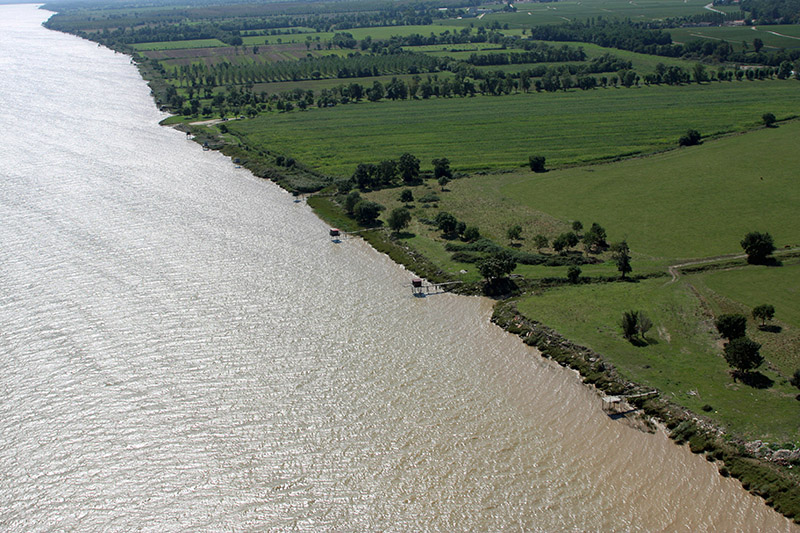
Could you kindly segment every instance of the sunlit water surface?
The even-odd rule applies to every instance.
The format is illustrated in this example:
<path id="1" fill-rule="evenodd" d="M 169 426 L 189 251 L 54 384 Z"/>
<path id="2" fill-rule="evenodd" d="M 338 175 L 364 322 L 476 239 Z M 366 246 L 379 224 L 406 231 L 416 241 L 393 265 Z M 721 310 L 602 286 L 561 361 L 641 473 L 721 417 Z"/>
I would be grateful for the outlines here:
<path id="1" fill-rule="evenodd" d="M 148 90 L 127 57 L 39 26 L 48 14 L 31 6 L 0 6 L 0 173 L 0 529 L 11 531 L 80 530 L 293 530 L 792 531 L 790 523 L 716 471 L 715 467 L 658 435 L 644 434 L 603 416 L 598 399 L 574 374 L 539 358 L 534 351 L 489 323 L 490 302 L 442 294 L 418 300 L 409 295 L 410 274 L 353 237 L 338 245 L 329 242 L 325 225 L 283 191 L 163 127 Z"/>

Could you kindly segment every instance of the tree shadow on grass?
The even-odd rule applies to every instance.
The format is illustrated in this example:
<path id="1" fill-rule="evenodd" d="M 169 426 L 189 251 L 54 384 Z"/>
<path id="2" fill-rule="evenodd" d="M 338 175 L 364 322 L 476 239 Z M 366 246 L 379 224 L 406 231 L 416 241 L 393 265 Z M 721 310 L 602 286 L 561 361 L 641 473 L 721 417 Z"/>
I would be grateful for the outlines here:
<path id="1" fill-rule="evenodd" d="M 743 384 L 759 389 L 764 389 L 769 388 L 774 385 L 774 381 L 760 372 L 740 372 L 737 376 Z"/>
<path id="2" fill-rule="evenodd" d="M 774 325 L 770 324 L 771 325 L 759 325 L 758 328 L 761 331 L 773 333 L 779 333 L 782 331 L 782 327 L 778 325 Z"/>
<path id="3" fill-rule="evenodd" d="M 629 341 L 633 346 L 640 347 L 645 347 L 659 344 L 657 339 L 645 337 L 645 338 L 634 337 L 629 339 Z"/>

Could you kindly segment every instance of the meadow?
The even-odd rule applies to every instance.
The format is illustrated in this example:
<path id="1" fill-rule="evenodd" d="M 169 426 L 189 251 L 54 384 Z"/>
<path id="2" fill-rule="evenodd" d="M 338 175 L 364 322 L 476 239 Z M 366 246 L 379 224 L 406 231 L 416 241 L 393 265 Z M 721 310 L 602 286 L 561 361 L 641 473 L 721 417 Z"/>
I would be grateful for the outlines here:
<path id="1" fill-rule="evenodd" d="M 781 443 L 798 441 L 796 390 L 787 383 L 787 375 L 765 367 L 761 372 L 775 384 L 768 388 L 754 388 L 732 380 L 713 326 L 712 317 L 694 295 L 691 286 L 680 282 L 669 284 L 662 277 L 634 283 L 616 283 L 564 286 L 520 299 L 517 306 L 522 314 L 548 325 L 576 343 L 588 346 L 602 354 L 627 378 L 644 385 L 658 388 L 664 397 L 717 421 L 730 431 L 750 439 L 758 438 Z M 619 325 L 623 310 L 643 310 L 653 322 L 653 328 L 647 333 L 645 345 L 635 345 L 622 337 Z M 704 411 L 702 406 L 710 406 L 710 411 Z"/>
<path id="2" fill-rule="evenodd" d="M 742 42 L 746 42 L 749 50 L 753 50 L 753 40 L 758 38 L 763 41 L 765 48 L 779 49 L 783 48 L 787 49 L 800 48 L 800 26 L 794 25 L 769 25 L 749 27 L 742 26 L 732 27 L 709 27 L 677 28 L 668 30 L 674 41 L 683 43 L 698 39 L 725 40 L 737 50 L 743 49 Z"/>
<path id="3" fill-rule="evenodd" d="M 704 146 L 684 148 L 647 158 L 629 160 L 610 165 L 600 165 L 560 170 L 534 176 L 524 173 L 500 176 L 499 194 L 536 210 L 544 211 L 560 219 L 606 222 L 607 231 L 618 238 L 626 237 L 634 252 L 658 261 L 674 262 L 683 259 L 741 253 L 740 240 L 749 231 L 769 231 L 778 246 L 800 246 L 800 219 L 797 215 L 797 207 L 800 203 L 800 190 L 796 185 L 796 170 L 800 164 L 800 157 L 794 141 L 800 134 L 800 122 L 793 121 L 776 128 L 767 128 L 717 141 L 707 141 Z"/>
<path id="4" fill-rule="evenodd" d="M 796 80 L 781 81 L 733 82 L 696 84 L 680 87 L 652 86 L 627 89 L 615 88 L 549 93 L 514 94 L 502 97 L 447 98 L 424 100 L 368 102 L 302 112 L 263 115 L 230 127 L 244 140 L 261 149 L 270 149 L 306 162 L 322 172 L 339 177 L 349 177 L 358 163 L 374 163 L 408 152 L 415 154 L 427 169 L 432 158 L 447 157 L 455 170 L 508 169 L 526 167 L 529 155 L 546 156 L 549 167 L 580 164 L 651 152 L 674 147 L 680 135 L 691 127 L 706 135 L 742 131 L 758 124 L 762 113 L 770 111 L 780 118 L 796 114 L 800 106 L 800 94 Z"/>
<path id="5" fill-rule="evenodd" d="M 496 13 L 488 14 L 481 19 L 467 18 L 456 21 L 455 24 L 468 25 L 489 25 L 496 22 L 502 25 L 508 24 L 510 28 L 521 28 L 545 24 L 562 24 L 568 21 L 602 17 L 608 19 L 631 19 L 635 21 L 661 20 L 666 18 L 702 14 L 707 1 L 701 0 L 621 0 L 568 0 L 555 3 L 515 3 L 516 13 Z M 497 4 L 485 6 L 496 9 Z"/>

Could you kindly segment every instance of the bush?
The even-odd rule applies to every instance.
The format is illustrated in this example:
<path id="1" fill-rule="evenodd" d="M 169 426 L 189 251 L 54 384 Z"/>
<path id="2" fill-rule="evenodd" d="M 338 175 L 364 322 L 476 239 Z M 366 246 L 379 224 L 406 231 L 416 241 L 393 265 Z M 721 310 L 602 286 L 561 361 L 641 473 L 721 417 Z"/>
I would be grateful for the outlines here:
<path id="1" fill-rule="evenodd" d="M 573 265 L 568 268 L 567 273 L 567 278 L 569 282 L 575 284 L 579 282 L 580 277 L 581 273 L 581 269 L 578 267 Z"/>
<path id="2" fill-rule="evenodd" d="M 540 156 L 529 156 L 529 165 L 531 170 L 538 173 L 545 172 L 545 164 L 546 160 L 544 156 Z"/>
<path id="3" fill-rule="evenodd" d="M 700 144 L 701 135 L 698 131 L 693 129 L 689 129 L 686 134 L 680 137 L 678 142 L 679 146 L 691 146 Z"/>
<path id="4" fill-rule="evenodd" d="M 454 261 L 464 263 L 476 263 L 483 259 L 483 255 L 474 252 L 460 251 L 452 254 L 451 259 Z"/>

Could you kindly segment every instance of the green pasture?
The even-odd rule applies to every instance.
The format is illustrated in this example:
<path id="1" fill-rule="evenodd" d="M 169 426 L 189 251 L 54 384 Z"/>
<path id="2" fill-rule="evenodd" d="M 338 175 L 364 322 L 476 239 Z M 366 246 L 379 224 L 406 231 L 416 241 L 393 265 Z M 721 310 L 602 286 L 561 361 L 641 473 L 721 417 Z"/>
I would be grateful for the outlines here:
<path id="1" fill-rule="evenodd" d="M 800 122 L 795 121 L 770 129 L 764 129 L 642 159 L 633 159 L 613 164 L 566 169 L 535 176 L 528 173 L 502 177 L 501 195 L 517 202 L 548 213 L 562 220 L 598 221 L 616 238 L 625 237 L 633 250 L 656 260 L 707 257 L 741 252 L 740 241 L 746 232 L 758 230 L 771 232 L 779 247 L 800 245 L 800 218 L 796 215 L 800 197 L 796 171 L 800 162 L 796 140 L 800 134 Z M 753 113 L 759 115 L 763 107 L 755 106 Z"/>
<path id="2" fill-rule="evenodd" d="M 637 383 L 658 388 L 667 398 L 718 421 L 732 431 L 749 438 L 760 438 L 772 441 L 798 441 L 796 389 L 788 385 L 784 377 L 765 367 L 761 372 L 775 383 L 770 388 L 760 389 L 733 382 L 712 325 L 712 321 L 687 285 L 680 282 L 667 284 L 663 277 L 632 283 L 623 282 L 559 287 L 537 295 L 524 296 L 519 302 L 519 309 L 524 315 L 548 325 L 578 344 L 587 346 L 601 353 L 626 377 Z M 643 346 L 636 346 L 623 338 L 618 324 L 625 310 L 640 310 L 645 312 L 653 322 L 653 327 L 646 335 L 647 343 Z M 713 409 L 707 413 L 700 409 L 709 404 Z"/>
<path id="3" fill-rule="evenodd" d="M 800 47 L 800 25 L 766 25 L 768 26 L 746 27 L 742 26 L 732 27 L 677 28 L 668 30 L 674 41 L 684 43 L 699 39 L 708 39 L 716 41 L 726 41 L 737 50 L 741 50 L 743 41 L 747 43 L 749 50 L 753 50 L 752 40 L 758 38 L 763 41 L 765 48 L 777 49 L 784 48 L 788 49 Z"/>
<path id="4" fill-rule="evenodd" d="M 758 266 L 752 265 L 745 268 L 710 272 L 703 274 L 705 286 L 723 296 L 740 302 L 750 309 L 758 305 L 766 303 L 772 304 L 776 309 L 776 320 L 796 328 L 800 329 L 800 264 L 787 262 L 784 266 L 776 267 Z"/>
<path id="5" fill-rule="evenodd" d="M 497 21 L 501 25 L 508 24 L 510 28 L 520 28 L 548 24 L 561 24 L 568 21 L 602 17 L 608 19 L 619 19 L 630 18 L 635 21 L 640 20 L 660 20 L 666 18 L 704 13 L 703 6 L 709 2 L 702 0 L 568 0 L 555 3 L 533 3 L 515 4 L 518 11 L 514 13 L 496 13 L 488 14 L 481 19 L 465 18 L 453 22 L 463 25 L 490 25 Z M 496 4 L 487 7 L 497 9 Z"/>
<path id="6" fill-rule="evenodd" d="M 138 43 L 132 45 L 135 50 L 140 51 L 151 51 L 174 50 L 205 48 L 224 47 L 228 45 L 217 39 L 198 39 L 196 40 L 166 41 L 147 43 Z"/>
<path id="7" fill-rule="evenodd" d="M 762 345 L 762 354 L 786 377 L 791 376 L 795 370 L 800 369 L 800 262 L 795 258 L 784 260 L 783 266 L 777 267 L 756 266 L 750 265 L 736 269 L 713 271 L 690 275 L 685 278 L 702 293 L 705 299 L 714 309 L 714 313 L 741 313 L 748 317 L 748 335 Z M 753 319 L 751 315 L 752 308 L 762 304 L 774 305 L 776 317 L 769 323 L 775 329 L 759 330 L 761 322 Z"/>
<path id="8" fill-rule="evenodd" d="M 800 87 L 795 80 L 782 81 L 730 82 L 676 87 L 658 86 L 549 93 L 516 94 L 502 97 L 453 98 L 355 104 L 300 112 L 264 115 L 234 125 L 235 131 L 254 146 L 282 152 L 333 176 L 349 176 L 358 163 L 397 157 L 404 152 L 415 153 L 427 167 L 431 158 L 448 157 L 456 170 L 504 169 L 525 167 L 531 154 L 544 154 L 550 166 L 577 164 L 675 147 L 678 138 L 689 128 L 695 128 L 705 135 L 742 130 L 757 125 L 763 112 L 770 111 L 782 118 L 800 111 Z"/>

